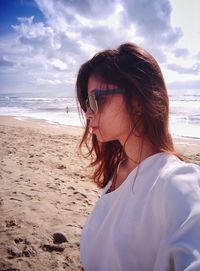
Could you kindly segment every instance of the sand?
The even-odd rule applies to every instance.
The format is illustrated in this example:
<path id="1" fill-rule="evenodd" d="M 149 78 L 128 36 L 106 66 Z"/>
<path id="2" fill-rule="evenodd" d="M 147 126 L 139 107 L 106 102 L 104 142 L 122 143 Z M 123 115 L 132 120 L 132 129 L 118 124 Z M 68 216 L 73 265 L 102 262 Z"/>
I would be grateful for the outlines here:
<path id="1" fill-rule="evenodd" d="M 17 120 L 11 117 L 0 117 L 1 162 L 0 181 L 0 270 L 38 270 L 80 270 L 79 248 L 80 236 L 84 222 L 96 200 L 98 199 L 98 191 L 95 185 L 90 182 L 88 177 L 87 162 L 77 154 L 78 146 L 82 130 L 74 127 L 61 127 L 32 119 Z M 62 233 L 67 241 L 60 244 L 54 244 L 53 234 Z"/>
<path id="2" fill-rule="evenodd" d="M 0 116 L 0 133 L 1 151 L 0 158 L 1 162 L 0 179 L 0 271 L 17 271 L 38 270 L 36 271 L 55 270 L 81 270 L 79 251 L 80 237 L 84 222 L 101 193 L 89 179 L 89 175 L 90 171 L 87 167 L 88 161 L 78 154 L 78 146 L 83 130 L 80 128 L 51 124 L 41 120 L 36 120 L 29 118 L 25 118 L 17 119 L 13 117 L 8 117 Z M 194 162 L 200 165 L 200 140 L 181 138 L 175 138 L 176 145 L 180 151 L 187 155 L 189 160 Z"/>

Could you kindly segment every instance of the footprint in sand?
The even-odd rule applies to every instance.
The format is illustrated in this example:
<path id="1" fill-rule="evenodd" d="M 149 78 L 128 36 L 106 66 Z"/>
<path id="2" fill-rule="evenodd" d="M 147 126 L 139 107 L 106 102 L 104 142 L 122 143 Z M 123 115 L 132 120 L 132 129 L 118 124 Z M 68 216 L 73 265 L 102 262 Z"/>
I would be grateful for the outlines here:
<path id="1" fill-rule="evenodd" d="M 4 205 L 4 200 L 0 198 L 0 206 Z"/>
<path id="2" fill-rule="evenodd" d="M 83 198 L 87 198 L 87 196 L 83 193 L 76 191 L 72 194 L 76 195 L 77 200 L 82 200 Z"/>
<path id="3" fill-rule="evenodd" d="M 68 189 L 71 190 L 76 190 L 73 186 L 69 186 Z"/>
<path id="4" fill-rule="evenodd" d="M 3 271 L 20 271 L 20 269 L 16 268 L 12 265 L 13 264 L 1 258 L 0 261 L 0 270 Z"/>
<path id="5" fill-rule="evenodd" d="M 6 220 L 5 223 L 7 228 L 13 227 L 17 226 L 17 224 L 16 220 L 12 219 L 10 220 Z"/>
<path id="6" fill-rule="evenodd" d="M 21 201 L 23 200 L 19 199 L 13 197 L 8 198 L 11 200 L 19 201 L 17 202 L 23 202 Z"/>
<path id="7" fill-rule="evenodd" d="M 61 246 L 55 245 L 53 245 L 45 244 L 41 246 L 42 250 L 50 252 L 56 251 L 59 252 L 63 252 L 65 248 Z"/>
<path id="8" fill-rule="evenodd" d="M 8 254 L 9 254 L 12 258 L 25 256 L 26 257 L 36 256 L 37 252 L 35 247 L 30 244 L 31 243 L 26 241 L 28 240 L 20 238 L 21 239 L 17 238 L 15 240 L 16 245 L 9 246 L 7 249 Z"/>

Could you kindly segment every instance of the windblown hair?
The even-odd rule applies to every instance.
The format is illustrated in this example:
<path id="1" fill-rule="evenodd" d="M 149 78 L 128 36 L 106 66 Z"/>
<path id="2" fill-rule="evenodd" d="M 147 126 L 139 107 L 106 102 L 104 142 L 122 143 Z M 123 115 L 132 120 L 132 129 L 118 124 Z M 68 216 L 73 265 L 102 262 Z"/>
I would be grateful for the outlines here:
<path id="1" fill-rule="evenodd" d="M 133 111 L 132 102 L 135 97 L 140 101 L 142 110 L 141 115 L 141 121 L 143 129 L 143 134 L 149 139 L 151 143 L 158 152 L 162 152 L 173 153 L 181 158 L 181 156 L 175 151 L 170 133 L 168 127 L 169 104 L 167 91 L 161 70 L 158 64 L 151 54 L 135 44 L 129 43 L 121 44 L 117 49 L 103 51 L 97 54 L 81 66 L 78 73 L 76 85 L 77 97 L 81 108 L 84 108 L 88 93 L 88 81 L 91 75 L 95 76 L 107 84 L 113 84 L 124 90 L 125 88 L 124 98 L 126 105 L 127 111 L 130 115 L 134 126 L 135 122 L 135 115 Z M 89 134 L 89 123 L 87 121 L 84 133 L 80 145 L 80 149 L 85 143 L 88 150 L 87 157 L 91 158 L 90 166 L 94 167 L 94 172 L 92 177 L 94 181 L 99 187 L 103 188 L 112 177 L 119 161 L 125 157 L 124 149 L 118 141 L 104 142 L 99 142 L 94 134 Z"/>

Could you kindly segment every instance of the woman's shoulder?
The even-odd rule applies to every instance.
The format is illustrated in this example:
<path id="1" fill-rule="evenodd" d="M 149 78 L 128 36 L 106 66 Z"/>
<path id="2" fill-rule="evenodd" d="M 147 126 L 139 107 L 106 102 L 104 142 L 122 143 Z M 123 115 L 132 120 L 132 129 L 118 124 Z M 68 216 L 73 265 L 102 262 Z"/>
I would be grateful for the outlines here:
<path id="1" fill-rule="evenodd" d="M 200 167 L 196 164 L 191 163 L 183 161 L 182 161 L 177 157 L 173 155 L 168 155 L 168 158 L 166 163 L 164 167 L 163 168 L 161 175 L 162 179 L 166 179 L 168 181 L 164 182 L 167 184 L 186 183 L 198 182 L 200 186 Z"/>
<path id="2" fill-rule="evenodd" d="M 175 219 L 179 216 L 184 213 L 185 215 L 190 213 L 191 209 L 198 205 L 198 212 L 200 215 L 200 167 L 195 164 L 184 162 L 177 158 L 178 157 L 170 156 L 168 161 L 160 177 L 161 193 L 162 201 L 169 216 L 174 217 Z"/>
<path id="3" fill-rule="evenodd" d="M 200 166 L 187 162 L 180 160 L 177 156 L 165 152 L 161 152 L 146 159 L 141 165 L 139 169 L 140 174 L 142 178 L 148 179 L 152 178 L 154 185 L 169 186 L 173 184 L 177 184 L 187 182 L 191 183 L 196 181 L 200 183 Z"/>

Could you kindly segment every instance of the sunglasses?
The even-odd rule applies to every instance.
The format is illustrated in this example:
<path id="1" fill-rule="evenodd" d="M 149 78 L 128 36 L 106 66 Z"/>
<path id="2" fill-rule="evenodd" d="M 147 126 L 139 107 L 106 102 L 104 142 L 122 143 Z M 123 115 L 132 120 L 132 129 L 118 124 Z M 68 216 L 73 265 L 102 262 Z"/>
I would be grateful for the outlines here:
<path id="1" fill-rule="evenodd" d="M 125 93 L 125 90 L 123 89 L 111 89 L 101 90 L 95 89 L 89 94 L 87 100 L 86 98 L 83 110 L 86 112 L 88 108 L 89 109 L 91 110 L 93 114 L 97 114 L 99 109 L 99 103 L 101 96 L 117 94 L 121 94 Z"/>

